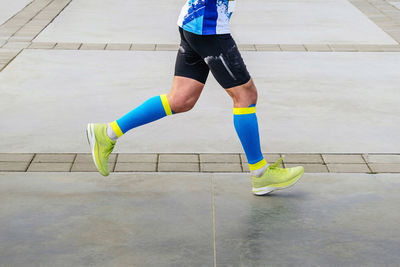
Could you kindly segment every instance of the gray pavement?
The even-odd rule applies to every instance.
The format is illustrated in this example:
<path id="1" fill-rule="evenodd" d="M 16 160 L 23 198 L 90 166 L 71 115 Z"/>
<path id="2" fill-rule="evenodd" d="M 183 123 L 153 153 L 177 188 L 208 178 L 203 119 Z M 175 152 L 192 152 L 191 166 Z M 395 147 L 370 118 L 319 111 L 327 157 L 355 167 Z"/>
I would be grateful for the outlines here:
<path id="1" fill-rule="evenodd" d="M 250 182 L 247 174 L 164 174 L 118 174 L 105 178 L 97 174 L 76 173 L 72 174 L 50 173 L 31 173 L 27 175 L 4 173 L 0 175 L 0 260 L 8 266 L 210 266 L 216 261 L 217 266 L 396 266 L 400 260 L 397 252 L 400 246 L 400 232 L 398 226 L 400 216 L 398 212 L 400 181 L 399 175 L 327 174 L 307 174 L 294 188 L 262 197 L 253 196 L 250 192 Z"/>
<path id="2" fill-rule="evenodd" d="M 176 20 L 184 0 L 155 1 L 87 0 L 0 0 L 0 254 L 0 266 L 339 266 L 399 266 L 400 235 L 399 222 L 400 153 L 399 130 L 400 8 L 398 0 L 279 0 L 240 0 L 232 20 L 232 33 L 259 90 L 258 116 L 260 124 L 262 149 L 269 163 L 284 155 L 284 167 L 303 165 L 307 174 L 295 187 L 262 198 L 251 195 L 247 162 L 233 128 L 230 100 L 211 75 L 201 98 L 194 110 L 184 115 L 177 115 L 137 129 L 120 139 L 110 159 L 111 176 L 104 178 L 96 172 L 90 156 L 84 130 L 86 123 L 114 120 L 149 97 L 166 92 L 170 89 L 178 40 Z"/>
<path id="3" fill-rule="evenodd" d="M 260 92 L 257 109 L 263 152 L 296 152 L 311 153 L 315 152 L 356 153 L 396 153 L 400 151 L 400 141 L 397 134 L 400 130 L 399 85 L 400 53 L 369 53 L 271 52 L 242 52 L 242 54 Z M 29 49 L 23 51 L 0 75 L 1 112 L 0 118 L 4 125 L 0 137 L 4 142 L 0 152 L 58 152 L 87 152 L 87 141 L 83 132 L 88 121 L 105 122 L 114 120 L 149 98 L 169 91 L 172 78 L 176 51 L 98 51 L 34 50 Z M 119 140 L 116 152 L 133 153 L 193 153 L 241 153 L 242 149 L 233 127 L 231 100 L 211 75 L 198 103 L 192 111 L 167 118 L 156 123 L 137 128 Z"/>
<path id="4" fill-rule="evenodd" d="M 232 31 L 235 38 L 239 43 L 273 43 L 292 44 L 297 43 L 318 44 L 323 43 L 356 44 L 397 44 L 394 40 L 368 19 L 356 8 L 349 2 L 345 0 L 319 0 L 297 1 L 289 0 L 281 1 L 248 0 L 237 2 L 237 11 L 232 18 Z M 170 0 L 166 1 L 148 0 L 145 6 L 138 1 L 110 0 L 100 2 L 95 0 L 74 0 L 60 16 L 34 40 L 38 42 L 107 43 L 111 42 L 120 43 L 177 43 L 179 39 L 176 22 L 183 0 Z M 249 20 L 250 16 L 258 19 Z"/>

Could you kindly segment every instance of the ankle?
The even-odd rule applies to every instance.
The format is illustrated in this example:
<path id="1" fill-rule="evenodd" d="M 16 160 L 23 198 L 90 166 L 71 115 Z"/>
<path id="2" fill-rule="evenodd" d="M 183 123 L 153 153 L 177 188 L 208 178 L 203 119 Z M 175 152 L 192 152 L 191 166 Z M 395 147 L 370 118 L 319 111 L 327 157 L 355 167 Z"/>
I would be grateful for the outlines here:
<path id="1" fill-rule="evenodd" d="M 117 134 L 114 131 L 110 123 L 108 123 L 107 126 L 106 130 L 106 134 L 111 140 L 116 141 L 118 138 Z"/>
<path id="2" fill-rule="evenodd" d="M 264 173 L 268 166 L 269 165 L 264 165 L 264 166 L 256 170 L 251 170 L 250 172 L 251 176 L 257 177 L 261 177 Z"/>

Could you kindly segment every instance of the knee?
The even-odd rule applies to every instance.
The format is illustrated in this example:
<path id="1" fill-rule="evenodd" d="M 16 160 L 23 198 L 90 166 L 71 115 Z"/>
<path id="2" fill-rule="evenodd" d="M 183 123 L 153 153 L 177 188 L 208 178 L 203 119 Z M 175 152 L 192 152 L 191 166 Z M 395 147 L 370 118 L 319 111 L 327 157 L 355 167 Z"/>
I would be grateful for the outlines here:
<path id="1" fill-rule="evenodd" d="M 236 107 L 246 107 L 257 103 L 258 97 L 258 93 L 254 83 L 250 82 L 248 83 L 228 92 L 231 96 L 233 100 L 235 108 Z"/>
<path id="2" fill-rule="evenodd" d="M 248 88 L 248 90 L 244 90 L 244 94 L 241 97 L 241 102 L 245 102 L 250 104 L 248 105 L 256 104 L 258 99 L 258 94 L 257 90 L 255 86 L 250 87 L 252 88 Z"/>
<path id="3" fill-rule="evenodd" d="M 168 97 L 169 103 L 172 110 L 176 113 L 181 113 L 189 111 L 193 108 L 196 102 L 196 100 L 194 97 L 186 96 L 181 96 L 173 94 L 169 94 Z"/>

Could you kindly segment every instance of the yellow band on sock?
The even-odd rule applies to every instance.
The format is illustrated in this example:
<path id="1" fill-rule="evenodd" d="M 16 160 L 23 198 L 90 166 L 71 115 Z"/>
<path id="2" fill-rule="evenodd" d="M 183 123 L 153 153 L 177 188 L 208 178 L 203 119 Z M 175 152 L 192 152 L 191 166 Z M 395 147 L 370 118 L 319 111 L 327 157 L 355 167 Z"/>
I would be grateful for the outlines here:
<path id="1" fill-rule="evenodd" d="M 238 115 L 252 114 L 256 112 L 255 107 L 248 107 L 246 108 L 233 108 L 233 114 Z"/>
<path id="2" fill-rule="evenodd" d="M 172 112 L 169 104 L 168 99 L 166 94 L 164 94 L 160 96 L 161 98 L 162 103 L 167 116 L 170 115 L 172 115 Z"/>
<path id="3" fill-rule="evenodd" d="M 114 121 L 110 123 L 111 126 L 113 130 L 117 136 L 118 138 L 122 136 L 123 134 L 123 133 L 116 121 Z"/>
<path id="4" fill-rule="evenodd" d="M 267 163 L 265 159 L 262 159 L 262 160 L 254 164 L 250 164 L 249 162 L 248 166 L 249 164 L 249 168 L 251 171 L 260 169 L 260 168 L 264 167 Z"/>

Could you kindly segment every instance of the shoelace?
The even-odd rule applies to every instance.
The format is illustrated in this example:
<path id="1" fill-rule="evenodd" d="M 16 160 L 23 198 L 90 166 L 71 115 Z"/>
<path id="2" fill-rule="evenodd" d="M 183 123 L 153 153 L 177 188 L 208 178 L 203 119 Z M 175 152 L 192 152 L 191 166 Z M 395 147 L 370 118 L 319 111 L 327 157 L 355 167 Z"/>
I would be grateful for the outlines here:
<path id="1" fill-rule="evenodd" d="M 280 166 L 281 162 L 282 164 L 283 158 L 281 157 L 273 164 L 268 166 L 268 168 L 273 169 L 279 168 L 277 167 Z"/>

